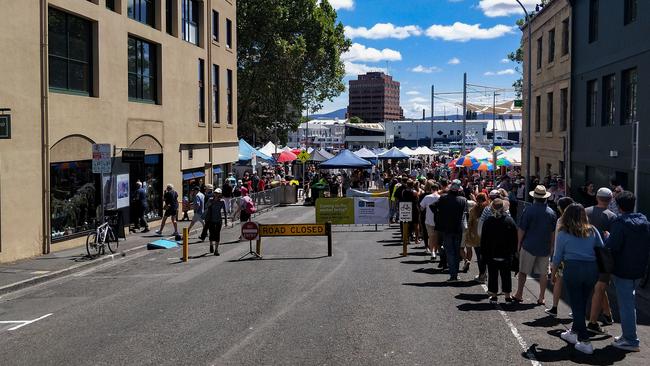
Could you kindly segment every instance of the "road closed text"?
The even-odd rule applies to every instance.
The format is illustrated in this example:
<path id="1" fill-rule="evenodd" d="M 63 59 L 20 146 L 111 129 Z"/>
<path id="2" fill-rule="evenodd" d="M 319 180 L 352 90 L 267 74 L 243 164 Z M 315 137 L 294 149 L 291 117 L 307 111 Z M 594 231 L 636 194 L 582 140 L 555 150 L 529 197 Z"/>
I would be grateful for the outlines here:
<path id="1" fill-rule="evenodd" d="M 260 225 L 260 229 L 259 233 L 261 237 L 286 236 L 326 236 L 327 234 L 326 226 L 319 224 L 298 224 L 294 225 Z"/>

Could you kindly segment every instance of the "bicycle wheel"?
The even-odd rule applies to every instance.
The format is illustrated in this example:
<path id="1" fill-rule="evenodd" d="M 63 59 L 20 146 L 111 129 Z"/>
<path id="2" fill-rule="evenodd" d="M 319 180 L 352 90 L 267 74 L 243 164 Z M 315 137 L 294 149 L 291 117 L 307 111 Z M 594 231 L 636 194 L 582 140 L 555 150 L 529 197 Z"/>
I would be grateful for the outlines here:
<path id="1" fill-rule="evenodd" d="M 115 253 L 119 244 L 116 237 L 113 232 L 113 230 L 109 227 L 107 231 L 106 236 L 105 243 L 111 253 Z"/>
<path id="2" fill-rule="evenodd" d="M 95 232 L 88 234 L 86 241 L 86 246 L 87 252 L 89 257 L 93 258 L 99 255 L 101 246 L 97 244 L 97 234 L 98 233 Z"/>

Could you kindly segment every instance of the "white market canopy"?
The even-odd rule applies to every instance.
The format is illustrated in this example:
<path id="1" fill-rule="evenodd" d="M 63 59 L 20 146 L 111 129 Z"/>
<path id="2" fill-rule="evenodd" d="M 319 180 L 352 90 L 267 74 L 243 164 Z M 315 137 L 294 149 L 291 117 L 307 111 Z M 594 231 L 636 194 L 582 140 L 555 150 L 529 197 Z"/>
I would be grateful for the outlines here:
<path id="1" fill-rule="evenodd" d="M 408 147 L 403 147 L 400 151 L 405 154 L 411 156 L 416 155 L 414 150 L 413 150 Z"/>
<path id="2" fill-rule="evenodd" d="M 479 147 L 477 147 L 471 152 L 467 154 L 467 155 L 472 157 L 478 160 L 482 160 L 491 159 L 492 157 L 492 153 L 488 152 L 485 148 Z"/>
<path id="3" fill-rule="evenodd" d="M 504 158 L 510 161 L 513 165 L 518 166 L 522 164 L 521 150 L 522 149 L 517 147 L 509 150 L 498 157 L 500 158 Z"/>
<path id="4" fill-rule="evenodd" d="M 377 158 L 377 154 L 376 154 L 370 150 L 364 147 L 364 148 L 361 149 L 353 153 L 357 156 L 361 158 L 368 159 L 375 159 Z"/>
<path id="5" fill-rule="evenodd" d="M 272 156 L 276 151 L 276 145 L 271 142 L 269 142 L 257 151 L 268 156 Z"/>
<path id="6" fill-rule="evenodd" d="M 425 146 L 421 147 L 419 147 L 415 149 L 415 155 L 436 155 L 437 153 L 429 148 Z"/>

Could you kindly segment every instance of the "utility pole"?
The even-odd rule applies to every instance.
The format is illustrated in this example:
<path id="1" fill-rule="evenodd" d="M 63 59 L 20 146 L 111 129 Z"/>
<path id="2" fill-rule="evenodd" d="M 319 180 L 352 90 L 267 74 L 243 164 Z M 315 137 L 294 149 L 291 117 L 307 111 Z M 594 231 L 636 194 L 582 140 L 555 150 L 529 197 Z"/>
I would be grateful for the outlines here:
<path id="1" fill-rule="evenodd" d="M 434 141 L 434 123 L 435 115 L 434 108 L 435 104 L 434 100 L 435 96 L 435 89 L 434 85 L 432 85 L 431 90 L 431 121 L 430 142 L 430 148 L 433 149 Z"/>
<path id="2" fill-rule="evenodd" d="M 465 139 L 466 133 L 466 125 L 467 103 L 467 73 L 464 73 L 463 82 L 463 113 L 462 136 L 462 145 L 461 156 L 466 154 L 465 153 L 466 149 L 465 143 L 466 143 Z"/>

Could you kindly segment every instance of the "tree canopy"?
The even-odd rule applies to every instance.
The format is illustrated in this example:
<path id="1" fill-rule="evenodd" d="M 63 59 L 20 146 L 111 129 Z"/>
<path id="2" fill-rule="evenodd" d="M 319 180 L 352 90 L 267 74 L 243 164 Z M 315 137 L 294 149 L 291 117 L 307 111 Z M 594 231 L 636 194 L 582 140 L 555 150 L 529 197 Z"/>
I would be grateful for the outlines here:
<path id="1" fill-rule="evenodd" d="M 240 136 L 249 139 L 256 135 L 258 139 L 269 139 L 285 141 L 288 131 L 294 130 L 300 123 L 302 111 L 307 109 L 311 112 L 319 111 L 324 101 L 333 99 L 345 90 L 343 80 L 345 69 L 340 57 L 350 46 L 350 41 L 345 38 L 343 25 L 337 19 L 337 13 L 327 0 L 239 0 L 237 4 L 238 26 L 238 127 Z"/>

